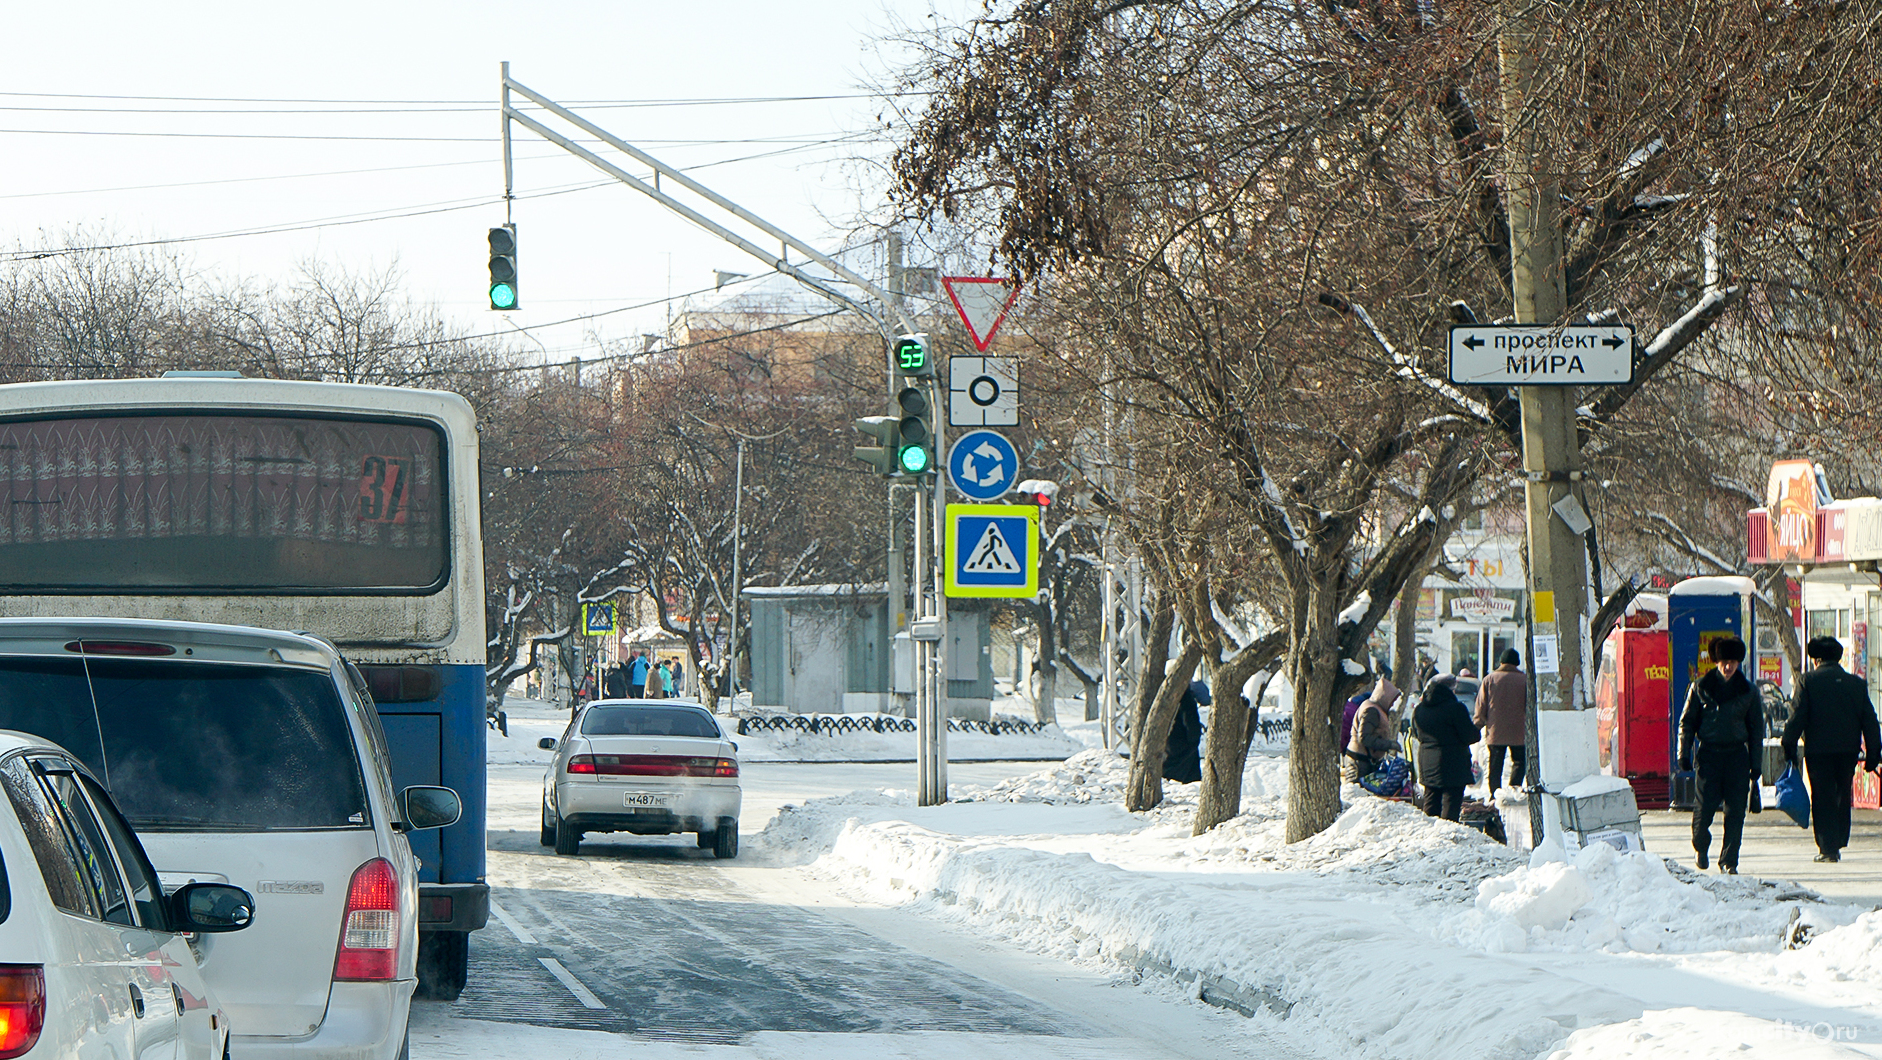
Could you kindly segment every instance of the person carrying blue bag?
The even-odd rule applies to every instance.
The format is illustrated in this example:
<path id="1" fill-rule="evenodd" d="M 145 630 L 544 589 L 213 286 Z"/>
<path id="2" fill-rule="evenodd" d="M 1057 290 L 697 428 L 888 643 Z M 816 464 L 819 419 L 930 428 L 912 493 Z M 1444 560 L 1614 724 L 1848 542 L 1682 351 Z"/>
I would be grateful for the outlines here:
<path id="1" fill-rule="evenodd" d="M 1765 729 L 1762 698 L 1739 669 L 1746 655 L 1745 643 L 1733 635 L 1714 639 L 1707 650 L 1715 665 L 1691 685 L 1679 719 L 1678 768 L 1695 771 L 1699 797 L 1692 816 L 1692 840 L 1698 868 L 1707 869 L 1713 817 L 1724 810 L 1724 832 L 1717 866 L 1722 873 L 1736 874 L 1750 788 L 1759 781 Z"/>
<path id="2" fill-rule="evenodd" d="M 1787 763 L 1796 764 L 1799 738 L 1803 739 L 1805 772 L 1808 776 L 1814 835 L 1819 849 L 1815 862 L 1840 862 L 1840 850 L 1849 843 L 1853 779 L 1858 756 L 1865 758 L 1865 768 L 1873 772 L 1882 767 L 1882 740 L 1879 736 L 1877 715 L 1863 679 L 1845 671 L 1839 664 L 1844 649 L 1837 639 L 1823 635 L 1807 642 L 1806 653 L 1816 666 L 1799 681 L 1790 716 L 1781 738 Z"/>

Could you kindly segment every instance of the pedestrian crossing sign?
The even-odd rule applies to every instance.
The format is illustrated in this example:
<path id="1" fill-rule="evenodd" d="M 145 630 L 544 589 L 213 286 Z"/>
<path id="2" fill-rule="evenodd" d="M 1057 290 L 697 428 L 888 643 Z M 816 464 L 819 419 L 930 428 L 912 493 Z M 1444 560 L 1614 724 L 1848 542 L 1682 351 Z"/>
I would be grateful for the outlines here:
<path id="1" fill-rule="evenodd" d="M 585 635 L 596 636 L 611 634 L 616 631 L 616 605 L 612 600 L 601 602 L 587 602 L 583 604 L 583 628 Z"/>
<path id="2" fill-rule="evenodd" d="M 950 597 L 1033 597 L 1038 591 L 1038 564 L 1039 508 L 1028 505 L 983 504 L 946 506 L 945 558 L 946 562 L 945 594 Z"/>

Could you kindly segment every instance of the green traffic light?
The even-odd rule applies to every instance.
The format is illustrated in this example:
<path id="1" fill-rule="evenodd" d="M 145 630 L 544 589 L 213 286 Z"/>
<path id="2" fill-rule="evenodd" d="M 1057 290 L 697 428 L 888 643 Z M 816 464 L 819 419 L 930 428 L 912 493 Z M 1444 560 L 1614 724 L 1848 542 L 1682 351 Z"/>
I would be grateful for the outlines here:
<path id="1" fill-rule="evenodd" d="M 926 448 L 918 445 L 905 445 L 898 451 L 898 462 L 904 474 L 914 475 L 926 473 L 930 465 L 930 454 Z"/>
<path id="2" fill-rule="evenodd" d="M 514 308 L 516 304 L 516 291 L 512 285 L 505 283 L 496 283 L 491 285 L 489 293 L 490 301 L 493 308 L 502 309 Z"/>

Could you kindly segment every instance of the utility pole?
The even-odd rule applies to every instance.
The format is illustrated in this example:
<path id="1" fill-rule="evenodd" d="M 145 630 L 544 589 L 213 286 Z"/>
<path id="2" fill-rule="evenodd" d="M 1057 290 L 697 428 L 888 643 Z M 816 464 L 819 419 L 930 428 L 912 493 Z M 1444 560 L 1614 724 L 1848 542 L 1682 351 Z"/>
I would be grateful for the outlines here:
<path id="1" fill-rule="evenodd" d="M 1590 653 L 1585 542 L 1554 509 L 1566 499 L 1578 514 L 1585 512 L 1576 418 L 1576 386 L 1520 386 L 1528 550 L 1537 745 L 1530 752 L 1531 799 L 1541 799 L 1543 837 L 1560 837 L 1564 826 L 1556 800 L 1544 797 L 1598 771 L 1596 719 L 1585 669 Z M 1560 325 L 1566 312 L 1563 236 L 1559 213 L 1560 185 L 1558 150 L 1541 101 L 1536 99 L 1539 59 L 1534 0 L 1505 0 L 1499 50 L 1505 131 L 1504 183 L 1511 237 L 1514 313 L 1518 325 Z"/>

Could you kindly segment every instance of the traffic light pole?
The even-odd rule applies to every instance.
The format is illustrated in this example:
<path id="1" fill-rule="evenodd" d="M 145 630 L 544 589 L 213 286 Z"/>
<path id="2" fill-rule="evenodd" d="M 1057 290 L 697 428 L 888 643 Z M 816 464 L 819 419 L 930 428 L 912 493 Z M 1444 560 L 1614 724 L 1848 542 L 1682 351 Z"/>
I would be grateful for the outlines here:
<path id="1" fill-rule="evenodd" d="M 932 476 L 929 583 L 932 590 L 932 613 L 937 637 L 927 643 L 927 664 L 923 680 L 930 709 L 926 725 L 918 720 L 920 772 L 919 805 L 936 805 L 948 802 L 947 757 L 947 599 L 945 591 L 945 503 L 943 477 L 938 466 L 944 455 L 945 418 L 939 398 L 939 372 L 929 377 L 927 387 L 933 421 L 933 447 L 937 465 Z M 927 489 L 917 486 L 918 504 L 929 496 Z"/>

